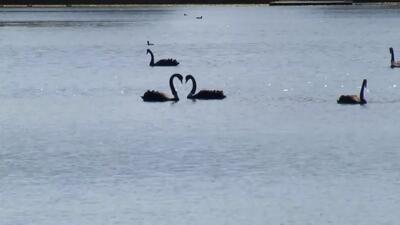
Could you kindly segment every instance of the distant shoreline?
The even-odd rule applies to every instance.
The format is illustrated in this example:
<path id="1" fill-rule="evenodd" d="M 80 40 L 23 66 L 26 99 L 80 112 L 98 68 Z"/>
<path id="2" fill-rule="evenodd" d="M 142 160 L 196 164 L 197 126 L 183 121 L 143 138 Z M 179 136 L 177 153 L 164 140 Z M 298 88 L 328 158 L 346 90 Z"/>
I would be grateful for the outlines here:
<path id="1" fill-rule="evenodd" d="M 134 7 L 144 5 L 191 5 L 205 5 L 209 4 L 213 5 L 234 4 L 240 5 L 253 4 L 262 4 L 282 6 L 311 5 L 347 5 L 368 3 L 383 4 L 400 4 L 400 0 L 383 1 L 375 0 L 3 0 L 0 6 L 0 8 L 52 8 L 75 7 Z"/>
<path id="2" fill-rule="evenodd" d="M 0 7 L 60 7 L 92 7 L 107 6 L 114 7 L 112 6 L 122 7 L 144 5 L 182 5 L 193 4 L 197 5 L 206 4 L 269 4 L 272 0 L 38 0 L 2 0 Z"/>

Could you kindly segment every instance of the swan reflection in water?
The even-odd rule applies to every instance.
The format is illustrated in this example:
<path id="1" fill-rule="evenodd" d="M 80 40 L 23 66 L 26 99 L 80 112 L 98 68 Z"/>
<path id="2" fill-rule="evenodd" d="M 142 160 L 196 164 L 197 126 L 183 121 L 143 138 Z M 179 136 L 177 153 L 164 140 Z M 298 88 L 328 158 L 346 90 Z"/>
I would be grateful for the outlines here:
<path id="1" fill-rule="evenodd" d="M 153 52 L 149 49 L 147 49 L 147 54 L 150 54 L 151 56 L 151 60 L 149 65 L 153 67 L 154 66 L 176 66 L 180 63 L 177 60 L 169 58 L 170 59 L 162 59 L 158 61 L 155 64 L 154 61 L 154 56 Z"/>
<path id="2" fill-rule="evenodd" d="M 147 90 L 142 97 L 143 101 L 148 102 L 161 102 L 172 101 L 176 102 L 179 101 L 179 98 L 173 83 L 174 78 L 178 78 L 181 83 L 182 83 L 183 79 L 183 76 L 180 74 L 176 74 L 178 73 L 174 74 L 170 77 L 169 82 L 170 89 L 173 96 L 174 97 L 170 97 L 168 96 L 164 93 L 158 91 L 152 90 Z"/>
<path id="3" fill-rule="evenodd" d="M 185 83 L 187 83 L 190 79 L 192 82 L 192 88 L 188 96 L 186 97 L 189 99 L 193 99 L 193 100 L 197 99 L 204 100 L 214 100 L 214 99 L 218 100 L 223 99 L 226 97 L 223 92 L 222 90 L 201 90 L 197 93 L 194 92 L 196 92 L 197 84 L 195 78 L 190 74 L 185 77 Z"/>

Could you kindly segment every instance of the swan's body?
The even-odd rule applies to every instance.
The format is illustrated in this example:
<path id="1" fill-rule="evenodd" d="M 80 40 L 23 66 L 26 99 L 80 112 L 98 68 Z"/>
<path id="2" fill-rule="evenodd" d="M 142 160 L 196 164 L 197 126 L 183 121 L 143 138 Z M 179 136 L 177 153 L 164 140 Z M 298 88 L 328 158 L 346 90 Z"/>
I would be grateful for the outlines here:
<path id="1" fill-rule="evenodd" d="M 190 80 L 192 81 L 192 89 L 188 96 L 186 97 L 189 99 L 197 99 L 206 100 L 219 99 L 223 99 L 226 97 L 223 92 L 224 91 L 218 90 L 202 90 L 195 94 L 197 85 L 195 80 L 193 76 L 191 75 L 187 75 L 185 78 L 185 83 L 187 83 L 189 79 Z"/>
<path id="2" fill-rule="evenodd" d="M 158 61 L 155 64 L 154 61 L 154 56 L 151 50 L 149 49 L 147 49 L 147 54 L 150 54 L 151 56 L 151 60 L 149 65 L 152 66 L 176 66 L 180 63 L 177 60 L 173 59 L 162 59 Z"/>
<path id="3" fill-rule="evenodd" d="M 175 101 L 179 101 L 179 98 L 176 91 L 174 86 L 173 81 L 174 78 L 178 78 L 182 84 L 183 76 L 179 74 L 174 74 L 170 77 L 169 81 L 169 85 L 173 96 L 172 98 L 167 96 L 166 94 L 157 91 L 151 90 L 147 90 L 142 97 L 143 101 L 148 102 L 156 102 Z"/>
<path id="4" fill-rule="evenodd" d="M 153 46 L 154 44 L 149 42 L 148 40 L 147 43 L 148 46 Z"/>
<path id="5" fill-rule="evenodd" d="M 390 50 L 391 58 L 391 68 L 400 67 L 400 61 L 395 61 L 394 52 L 392 47 L 390 47 L 389 50 Z"/>
<path id="6" fill-rule="evenodd" d="M 359 105 L 367 104 L 367 102 L 364 97 L 364 89 L 367 85 L 367 81 L 368 80 L 364 79 L 361 87 L 360 94 L 359 96 L 355 95 L 344 95 L 340 96 L 338 100 L 337 101 L 338 104 L 361 104 Z"/>

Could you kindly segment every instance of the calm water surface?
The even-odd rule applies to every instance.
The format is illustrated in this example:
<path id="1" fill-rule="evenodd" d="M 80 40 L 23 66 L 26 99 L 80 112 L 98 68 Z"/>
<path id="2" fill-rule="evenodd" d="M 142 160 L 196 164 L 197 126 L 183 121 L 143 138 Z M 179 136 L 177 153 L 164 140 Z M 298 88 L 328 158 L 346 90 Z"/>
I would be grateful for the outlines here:
<path id="1" fill-rule="evenodd" d="M 400 70 L 389 69 L 389 47 L 393 46 L 400 56 L 399 7 L 376 6 L 292 7 L 240 6 L 158 6 L 120 9 L 0 9 L 0 224 L 5 225 L 89 225 L 112 224 L 205 225 L 260 225 L 271 224 L 310 225 L 331 224 L 354 225 L 399 224 L 400 198 Z M 175 83 L 181 99 L 178 103 L 143 103 L 140 97 L 148 88 L 169 93 L 168 81 L 170 74 L 177 73 L 195 75 L 199 88 L 222 89 L 228 97 L 222 101 L 189 101 L 185 97 L 192 86 Z M 368 79 L 367 106 L 342 106 L 335 103 L 340 94 L 357 94 L 363 78 Z M 156 58 L 176 58 L 181 64 L 175 68 L 149 68 L 146 40 L 155 43 L 152 48 Z"/>

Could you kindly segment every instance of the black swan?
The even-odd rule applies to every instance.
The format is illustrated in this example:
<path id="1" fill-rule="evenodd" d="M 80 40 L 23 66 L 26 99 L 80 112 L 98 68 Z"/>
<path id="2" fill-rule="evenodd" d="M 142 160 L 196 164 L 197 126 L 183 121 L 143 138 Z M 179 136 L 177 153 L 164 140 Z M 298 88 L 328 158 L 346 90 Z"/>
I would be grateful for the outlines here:
<path id="1" fill-rule="evenodd" d="M 394 52 L 392 47 L 390 47 L 389 50 L 390 50 L 391 58 L 391 68 L 400 67 L 400 61 L 395 61 Z"/>
<path id="2" fill-rule="evenodd" d="M 183 78 L 184 77 L 180 74 L 174 74 L 170 77 L 169 81 L 169 85 L 173 96 L 172 98 L 167 96 L 166 95 L 166 94 L 156 91 L 152 90 L 147 90 L 142 97 L 143 101 L 148 102 L 156 102 L 175 101 L 179 101 L 179 98 L 175 89 L 173 82 L 174 78 L 178 78 L 182 84 Z"/>
<path id="3" fill-rule="evenodd" d="M 147 54 L 150 54 L 151 56 L 151 60 L 149 65 L 152 66 L 176 66 L 180 63 L 174 59 L 162 59 L 158 61 L 155 64 L 154 61 L 154 56 L 151 50 L 149 49 L 147 49 Z"/>
<path id="4" fill-rule="evenodd" d="M 367 104 L 367 102 L 364 97 L 364 88 L 367 87 L 367 81 L 365 78 L 362 83 L 361 90 L 360 89 L 360 94 L 359 96 L 355 95 L 344 95 L 340 96 L 340 97 L 337 101 L 338 104 L 361 104 L 359 105 Z"/>
<path id="5" fill-rule="evenodd" d="M 195 18 L 197 19 L 202 19 L 204 17 L 200 16 L 198 17 Z"/>
<path id="6" fill-rule="evenodd" d="M 147 43 L 148 46 L 153 46 L 154 44 L 149 42 L 148 40 Z"/>
<path id="7" fill-rule="evenodd" d="M 195 94 L 197 85 L 196 86 L 196 82 L 193 76 L 191 75 L 187 75 L 185 78 L 185 83 L 187 83 L 189 79 L 190 80 L 192 81 L 192 89 L 187 97 L 189 99 L 199 99 L 204 100 L 219 99 L 223 99 L 226 97 L 223 92 L 224 91 L 218 90 L 202 90 Z"/>

